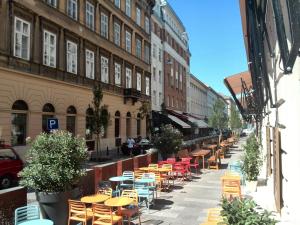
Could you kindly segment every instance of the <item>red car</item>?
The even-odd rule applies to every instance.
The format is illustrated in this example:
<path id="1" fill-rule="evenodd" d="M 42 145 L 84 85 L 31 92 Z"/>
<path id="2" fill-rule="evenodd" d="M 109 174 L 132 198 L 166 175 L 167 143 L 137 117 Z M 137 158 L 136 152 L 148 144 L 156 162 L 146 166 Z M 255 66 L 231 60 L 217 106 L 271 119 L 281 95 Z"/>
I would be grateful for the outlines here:
<path id="1" fill-rule="evenodd" d="M 23 163 L 19 156 L 12 147 L 8 145 L 0 144 L 0 189 L 3 189 L 11 187 L 14 182 L 18 180 L 18 174 L 23 168 Z"/>

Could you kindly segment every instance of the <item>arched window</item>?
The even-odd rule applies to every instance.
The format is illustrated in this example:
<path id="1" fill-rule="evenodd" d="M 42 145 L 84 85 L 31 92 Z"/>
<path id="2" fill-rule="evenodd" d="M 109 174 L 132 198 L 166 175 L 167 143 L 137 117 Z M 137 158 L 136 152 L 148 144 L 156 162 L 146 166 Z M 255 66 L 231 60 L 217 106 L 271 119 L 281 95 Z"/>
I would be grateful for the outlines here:
<path id="1" fill-rule="evenodd" d="M 115 137 L 119 137 L 120 135 L 120 112 L 118 111 L 116 111 L 115 116 Z"/>
<path id="2" fill-rule="evenodd" d="M 86 138 L 87 140 L 91 140 L 92 139 L 93 123 L 93 117 L 94 113 L 92 108 L 89 107 L 86 111 L 86 130 L 85 135 L 86 133 Z"/>
<path id="3" fill-rule="evenodd" d="M 129 112 L 127 112 L 126 117 L 126 135 L 127 137 L 131 137 L 131 113 Z"/>
<path id="4" fill-rule="evenodd" d="M 27 129 L 27 117 L 28 107 L 27 103 L 22 100 L 16 100 L 12 106 L 12 117 L 11 124 L 12 122 L 11 139 L 11 143 L 13 146 L 18 145 L 24 145 L 26 144 L 25 139 L 26 141 Z"/>
<path id="5" fill-rule="evenodd" d="M 76 116 L 77 112 L 75 107 L 73 106 L 69 106 L 67 109 L 66 126 L 67 131 L 68 131 L 74 135 L 75 135 L 76 131 Z"/>
<path id="6" fill-rule="evenodd" d="M 140 136 L 141 134 L 141 116 L 139 112 L 137 115 L 137 136 Z"/>
<path id="7" fill-rule="evenodd" d="M 107 138 L 107 128 L 109 127 L 106 127 L 105 129 L 103 125 L 101 128 L 101 137 L 106 138 Z M 101 113 L 101 114 L 104 118 L 108 118 L 109 117 L 109 113 L 107 109 L 103 109 Z"/>
<path id="8" fill-rule="evenodd" d="M 49 132 L 47 125 L 47 123 L 48 119 L 53 118 L 54 118 L 55 113 L 55 109 L 53 105 L 49 103 L 47 103 L 43 106 L 42 113 L 42 131 L 45 132 Z"/>

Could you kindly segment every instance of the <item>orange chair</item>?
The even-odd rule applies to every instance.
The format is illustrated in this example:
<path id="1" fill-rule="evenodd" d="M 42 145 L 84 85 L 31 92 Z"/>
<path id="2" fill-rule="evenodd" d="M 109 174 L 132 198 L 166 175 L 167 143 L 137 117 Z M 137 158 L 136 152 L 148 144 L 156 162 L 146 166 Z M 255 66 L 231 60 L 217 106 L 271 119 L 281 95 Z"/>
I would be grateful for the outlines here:
<path id="1" fill-rule="evenodd" d="M 158 168 L 158 164 L 149 164 L 148 167 L 150 170 L 151 171 L 157 170 Z"/>
<path id="2" fill-rule="evenodd" d="M 102 204 L 93 204 L 93 216 L 92 225 L 115 225 L 113 224 L 123 225 L 123 221 L 122 216 L 118 216 L 114 214 L 111 207 L 106 206 Z"/>
<path id="3" fill-rule="evenodd" d="M 73 221 L 82 222 L 83 225 L 86 225 L 88 221 L 92 219 L 93 215 L 93 213 L 90 209 L 86 208 L 86 207 L 85 203 L 79 201 L 73 200 L 68 200 L 69 204 L 69 210 L 68 225 L 70 225 L 72 220 Z"/>
<path id="4" fill-rule="evenodd" d="M 163 164 L 162 167 L 164 169 L 169 170 L 169 172 L 165 174 L 162 174 L 162 177 L 166 179 L 167 179 L 168 183 L 168 185 L 171 178 L 173 181 L 173 185 L 174 187 L 174 182 L 175 178 L 174 177 L 173 168 L 172 164 Z"/>
<path id="5" fill-rule="evenodd" d="M 112 188 L 107 188 L 109 189 L 104 189 L 98 190 L 98 194 L 102 194 L 107 195 L 111 198 L 112 198 L 112 191 L 113 193 Z"/>
<path id="6" fill-rule="evenodd" d="M 220 162 L 221 164 L 220 155 L 220 150 L 217 150 L 215 154 L 208 159 L 208 168 L 211 169 L 217 169 L 218 171 L 219 167 Z"/>
<path id="7" fill-rule="evenodd" d="M 131 223 L 131 219 L 136 213 L 138 216 L 139 220 L 139 224 L 141 224 L 141 220 L 140 215 L 138 204 L 138 192 L 135 190 L 123 190 L 121 197 L 126 197 L 130 198 L 134 200 L 133 205 L 133 207 L 127 208 L 121 208 L 121 215 L 126 217 L 128 220 L 128 224 L 130 225 Z"/>

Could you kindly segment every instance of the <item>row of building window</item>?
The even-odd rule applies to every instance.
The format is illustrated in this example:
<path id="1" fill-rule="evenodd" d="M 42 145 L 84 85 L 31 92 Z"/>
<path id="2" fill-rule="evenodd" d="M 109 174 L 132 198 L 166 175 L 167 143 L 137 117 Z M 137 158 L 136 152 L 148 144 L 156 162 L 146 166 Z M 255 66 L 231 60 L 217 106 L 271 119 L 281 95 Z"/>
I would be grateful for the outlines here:
<path id="1" fill-rule="evenodd" d="M 152 92 L 152 102 L 155 106 L 156 105 L 158 104 L 160 107 L 163 102 L 163 97 L 161 92 L 158 93 L 158 103 L 157 100 L 157 92 L 158 91 L 154 90 Z"/>
<path id="2" fill-rule="evenodd" d="M 183 99 L 182 101 L 178 99 L 177 100 L 174 96 L 172 97 L 173 96 L 168 96 L 166 100 L 167 100 L 166 102 L 166 106 L 169 107 L 173 107 L 175 108 L 184 110 L 185 106 L 184 108 L 184 103 Z"/>
<path id="3" fill-rule="evenodd" d="M 89 1 L 86 1 L 85 6 L 85 16 L 86 20 L 85 22 L 87 27 L 90 29 L 94 30 L 95 28 L 95 5 Z M 79 12 L 78 11 L 78 0 L 67 0 L 67 15 L 73 19 L 77 21 Z M 131 0 L 125 0 L 125 13 L 128 17 L 132 17 L 132 5 Z M 142 15 L 141 14 L 141 9 L 137 6 L 136 5 L 135 12 L 135 17 L 136 17 L 135 21 L 137 25 L 141 26 L 141 20 Z M 145 22 L 144 27 L 145 30 L 149 35 L 150 31 L 150 22 L 149 18 L 145 14 L 144 21 Z M 57 8 L 57 0 L 45 0 L 47 4 L 55 8 Z M 117 8 L 121 9 L 121 0 L 114 0 L 114 3 Z M 106 21 L 106 26 L 108 23 L 108 18 L 103 12 L 101 15 L 101 21 L 102 23 L 102 17 L 106 16 L 103 21 Z"/>
<path id="4" fill-rule="evenodd" d="M 30 56 L 30 23 L 18 17 L 15 17 L 15 21 L 14 48 L 14 56 L 27 60 L 29 60 Z M 56 68 L 57 44 L 57 39 L 56 34 L 44 29 L 43 34 L 43 64 L 50 67 Z M 75 74 L 79 73 L 78 72 L 78 45 L 70 40 L 66 40 L 66 68 L 67 72 Z M 91 79 L 95 79 L 95 55 L 94 51 L 87 49 L 85 51 L 85 59 L 86 77 Z M 101 56 L 100 62 L 101 72 L 101 81 L 105 83 L 109 83 L 109 60 L 106 56 Z M 115 62 L 114 65 L 115 81 L 115 85 L 121 86 L 121 76 L 122 72 L 121 69 L 121 64 Z M 132 70 L 126 67 L 126 71 L 125 73 L 126 77 L 125 88 L 132 88 Z M 141 91 L 142 83 L 141 73 L 137 73 L 137 90 Z M 146 95 L 150 95 L 150 82 L 148 77 L 145 78 L 146 89 L 145 91 Z"/>
<path id="5" fill-rule="evenodd" d="M 157 52 L 157 46 L 158 45 L 154 44 L 152 46 L 152 57 L 156 59 L 157 57 L 159 60 L 159 62 L 162 62 L 162 49 L 160 48 L 159 47 Z"/>
<path id="6" fill-rule="evenodd" d="M 27 103 L 22 100 L 16 100 L 12 106 L 12 114 L 11 112 L 12 119 L 11 139 L 11 143 L 13 146 L 18 145 L 24 145 L 27 135 L 27 114 L 29 110 Z M 76 134 L 76 118 L 77 112 L 75 106 L 69 106 L 66 111 L 66 130 L 70 132 L 74 135 Z M 47 120 L 55 117 L 55 109 L 53 105 L 47 102 L 42 109 L 42 132 L 48 132 L 47 125 Z M 92 139 L 93 115 L 93 111 L 91 107 L 86 110 L 86 126 L 85 135 L 87 140 Z M 120 129 L 121 115 L 119 111 L 116 111 L 115 116 L 115 137 L 120 137 Z M 126 118 L 126 133 L 127 137 L 131 136 L 131 113 L 127 111 Z M 141 134 L 141 115 L 137 113 L 136 124 L 137 137 Z M 102 135 L 105 139 L 107 136 L 107 132 L 103 130 Z"/>

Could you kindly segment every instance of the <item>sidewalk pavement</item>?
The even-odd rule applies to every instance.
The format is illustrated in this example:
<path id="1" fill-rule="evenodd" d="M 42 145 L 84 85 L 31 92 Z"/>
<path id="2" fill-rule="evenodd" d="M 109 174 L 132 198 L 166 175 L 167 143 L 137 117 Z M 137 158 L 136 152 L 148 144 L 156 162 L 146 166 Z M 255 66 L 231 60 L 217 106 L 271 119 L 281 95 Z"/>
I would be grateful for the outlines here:
<path id="1" fill-rule="evenodd" d="M 186 181 L 184 185 L 183 185 L 176 181 L 174 189 L 170 192 L 161 192 L 155 202 L 154 206 L 150 207 L 149 212 L 145 206 L 141 209 L 142 213 L 141 218 L 142 224 L 149 225 L 165 224 L 180 225 L 198 225 L 205 221 L 207 214 L 207 209 L 216 207 L 220 207 L 221 193 L 221 176 L 223 176 L 227 168 L 229 162 L 239 160 L 242 153 L 240 145 L 244 143 L 244 139 L 242 139 L 235 148 L 232 148 L 228 158 L 222 159 L 222 167 L 218 170 L 207 170 L 209 169 L 202 170 L 202 174 L 198 175 L 194 174 L 192 181 Z M 138 220 L 134 220 L 134 224 L 138 224 Z"/>

